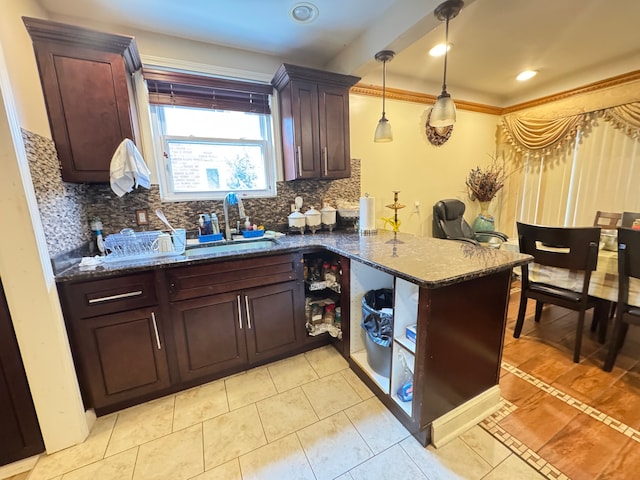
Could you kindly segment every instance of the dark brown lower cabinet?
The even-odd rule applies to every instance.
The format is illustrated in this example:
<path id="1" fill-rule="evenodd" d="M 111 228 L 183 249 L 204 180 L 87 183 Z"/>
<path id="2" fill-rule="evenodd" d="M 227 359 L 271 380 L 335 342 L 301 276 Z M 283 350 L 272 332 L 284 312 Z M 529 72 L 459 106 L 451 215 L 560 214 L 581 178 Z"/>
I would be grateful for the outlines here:
<path id="1" fill-rule="evenodd" d="M 0 285 L 0 433 L 0 466 L 43 452 L 44 446 L 20 353 L 1 282 Z"/>
<path id="2" fill-rule="evenodd" d="M 454 425 L 462 426 L 474 415 L 483 414 L 499 400 L 499 383 L 503 342 L 510 287 L 511 270 L 507 269 L 476 278 L 433 288 L 428 288 L 374 269 L 359 262 L 351 261 L 351 295 L 359 296 L 370 290 L 393 287 L 393 341 L 385 353 L 372 342 L 368 342 L 368 334 L 360 325 L 363 318 L 362 310 L 351 310 L 350 364 L 355 372 L 414 436 L 425 446 L 432 441 L 436 445 L 454 430 Z M 412 388 L 412 396 L 409 400 L 399 393 L 410 380 Z M 413 342 L 407 335 L 407 327 L 414 327 L 415 335 Z M 443 421 L 445 414 L 454 417 Z M 461 406 L 464 412 L 453 412 Z"/>
<path id="3" fill-rule="evenodd" d="M 76 352 L 83 371 L 85 394 L 90 396 L 90 404 L 99 412 L 103 408 L 135 399 L 169 387 L 171 383 L 163 340 L 154 308 L 150 307 L 129 311 L 77 320 L 74 327 Z"/>
<path id="4" fill-rule="evenodd" d="M 306 338 L 301 255 L 296 253 L 181 266 L 75 282 L 61 282 L 58 287 L 85 404 L 101 415 L 277 359 L 307 350 L 329 340 L 321 337 L 313 344 Z"/>
<path id="5" fill-rule="evenodd" d="M 294 281 L 250 290 L 244 292 L 243 297 L 247 324 L 246 335 L 250 364 L 262 361 L 287 353 L 295 349 L 306 335 L 303 322 L 304 316 L 303 285 L 299 282 Z"/>
<path id="6" fill-rule="evenodd" d="M 212 377 L 221 372 L 265 361 L 296 349 L 304 336 L 304 326 L 300 320 L 304 317 L 301 284 L 295 281 L 244 290 L 214 295 L 176 302 L 171 305 L 174 338 L 176 345 L 177 359 L 181 380 L 188 381 Z"/>
<path id="7" fill-rule="evenodd" d="M 214 375 L 219 372 L 248 364 L 248 357 L 242 322 L 239 295 L 232 292 L 176 302 L 171 305 L 171 312 L 179 372 L 182 380 L 187 381 Z"/>

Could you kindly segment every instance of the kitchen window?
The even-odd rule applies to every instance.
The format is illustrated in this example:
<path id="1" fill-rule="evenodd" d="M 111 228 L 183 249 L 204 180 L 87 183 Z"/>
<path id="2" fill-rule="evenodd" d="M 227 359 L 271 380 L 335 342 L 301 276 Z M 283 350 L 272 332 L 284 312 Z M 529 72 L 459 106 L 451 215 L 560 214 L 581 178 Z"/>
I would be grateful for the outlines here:
<path id="1" fill-rule="evenodd" d="M 144 70 L 143 74 L 147 84 L 157 156 L 158 177 L 162 201 L 185 201 L 222 199 L 228 192 L 233 191 L 245 198 L 275 196 L 275 157 L 270 106 L 271 86 L 262 84 L 158 70 Z"/>

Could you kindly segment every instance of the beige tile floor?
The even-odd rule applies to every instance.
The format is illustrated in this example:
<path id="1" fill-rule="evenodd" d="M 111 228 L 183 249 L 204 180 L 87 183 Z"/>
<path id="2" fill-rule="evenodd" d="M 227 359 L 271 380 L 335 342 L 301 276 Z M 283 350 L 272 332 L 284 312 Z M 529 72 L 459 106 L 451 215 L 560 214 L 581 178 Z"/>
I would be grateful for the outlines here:
<path id="1" fill-rule="evenodd" d="M 60 452 L 40 458 L 32 472 L 13 477 L 17 480 L 281 480 L 349 480 L 444 479 L 525 480 L 542 478 L 538 473 L 483 429 L 477 425 L 439 449 L 421 446 L 348 367 L 347 363 L 332 347 L 328 346 L 99 418 L 86 442 Z"/>

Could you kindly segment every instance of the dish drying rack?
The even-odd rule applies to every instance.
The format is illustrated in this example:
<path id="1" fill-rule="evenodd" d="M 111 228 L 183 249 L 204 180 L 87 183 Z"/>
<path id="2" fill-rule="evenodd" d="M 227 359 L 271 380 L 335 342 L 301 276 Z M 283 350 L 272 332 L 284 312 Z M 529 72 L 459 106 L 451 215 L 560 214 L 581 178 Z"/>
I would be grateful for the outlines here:
<path id="1" fill-rule="evenodd" d="M 169 234 L 174 247 L 173 251 L 159 251 L 158 238 L 164 232 L 160 231 L 151 231 L 135 232 L 132 230 L 124 233 L 122 232 L 108 235 L 104 240 L 104 244 L 106 256 L 104 261 L 108 262 L 152 259 L 183 254 L 185 250 L 186 242 L 173 233 Z"/>

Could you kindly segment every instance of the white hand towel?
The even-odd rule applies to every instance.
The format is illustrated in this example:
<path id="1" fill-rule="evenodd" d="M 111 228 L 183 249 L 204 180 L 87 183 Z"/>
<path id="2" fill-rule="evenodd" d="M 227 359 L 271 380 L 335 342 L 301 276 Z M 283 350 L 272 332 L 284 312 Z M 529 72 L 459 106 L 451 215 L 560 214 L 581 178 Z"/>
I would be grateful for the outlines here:
<path id="1" fill-rule="evenodd" d="M 110 182 L 112 190 L 120 197 L 139 186 L 150 189 L 150 172 L 142 156 L 131 139 L 124 139 L 117 148 L 111 160 L 110 167 Z"/>

